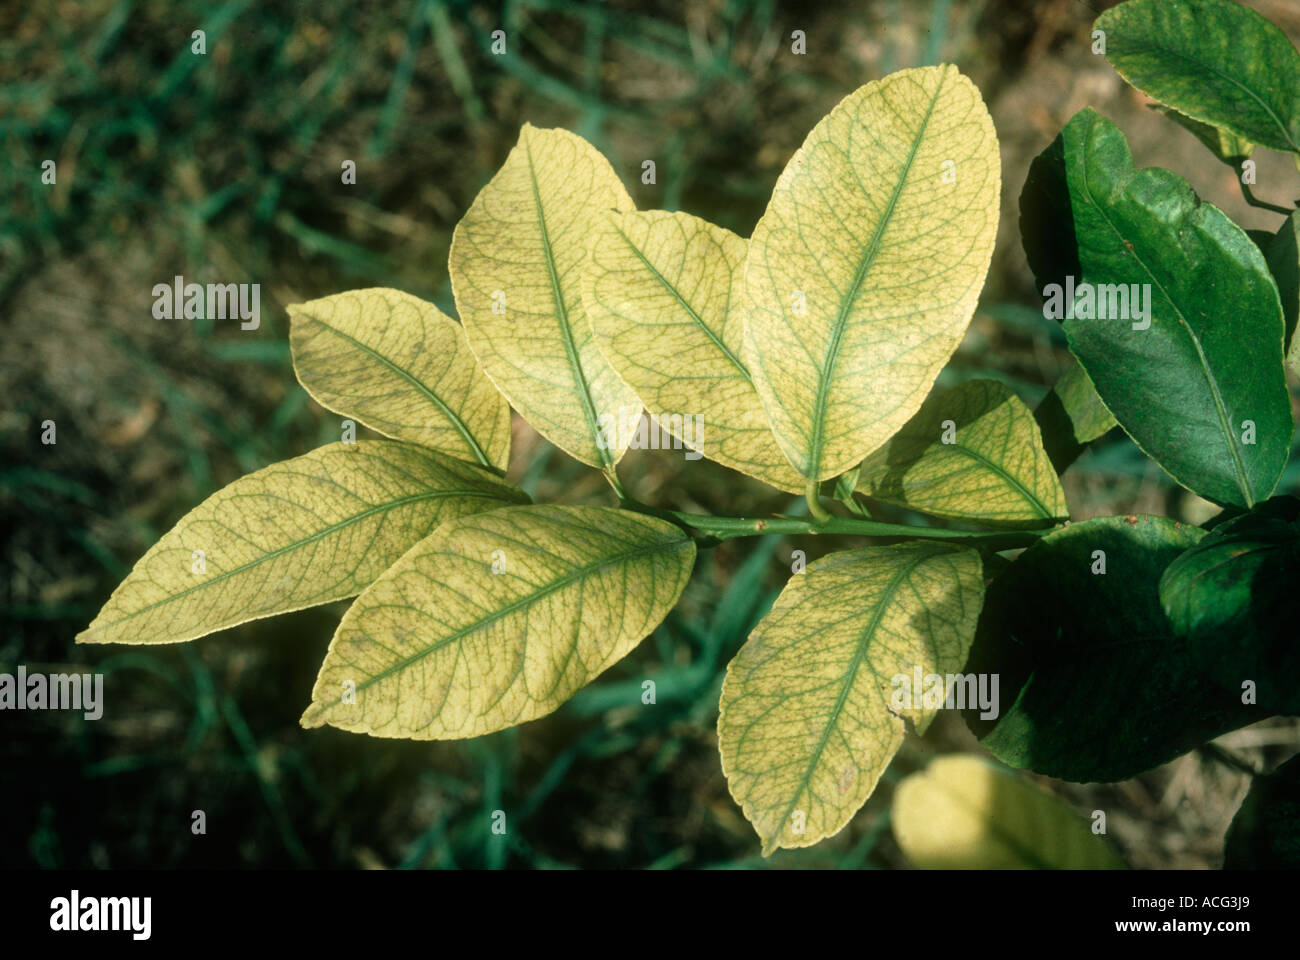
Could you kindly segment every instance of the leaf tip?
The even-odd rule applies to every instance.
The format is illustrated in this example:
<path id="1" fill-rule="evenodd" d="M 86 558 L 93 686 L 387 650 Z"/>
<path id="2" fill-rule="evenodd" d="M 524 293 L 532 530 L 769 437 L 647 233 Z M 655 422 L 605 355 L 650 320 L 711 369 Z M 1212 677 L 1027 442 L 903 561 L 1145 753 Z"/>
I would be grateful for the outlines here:
<path id="1" fill-rule="evenodd" d="M 300 727 L 304 729 L 314 729 L 325 725 L 326 721 L 321 718 L 322 711 L 321 706 L 318 702 L 312 702 L 304 711 L 299 720 Z"/>

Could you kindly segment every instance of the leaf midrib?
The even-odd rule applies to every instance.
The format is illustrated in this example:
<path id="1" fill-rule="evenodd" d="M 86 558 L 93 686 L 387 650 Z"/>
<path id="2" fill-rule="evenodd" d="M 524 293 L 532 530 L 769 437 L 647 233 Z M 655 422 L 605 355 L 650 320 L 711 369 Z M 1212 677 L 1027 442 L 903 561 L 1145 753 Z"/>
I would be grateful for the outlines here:
<path id="1" fill-rule="evenodd" d="M 495 469 L 495 465 L 491 462 L 462 419 L 441 399 L 412 374 L 369 346 L 337 328 L 314 316 L 304 313 L 300 315 L 346 341 L 379 361 L 408 382 L 428 399 L 444 414 L 466 442 L 475 458 L 484 466 Z"/>
<path id="2" fill-rule="evenodd" d="M 974 450 L 960 444 L 952 444 L 953 448 L 984 466 L 990 471 L 999 476 L 1012 485 L 1029 504 L 1039 512 L 1044 519 L 1053 519 L 1053 515 L 1037 496 L 1021 483 L 1015 476 L 1000 465 Z"/>
<path id="3" fill-rule="evenodd" d="M 598 456 L 606 470 L 611 470 L 616 466 L 608 449 L 601 444 L 601 434 L 590 389 L 575 344 L 555 261 L 531 150 L 531 143 L 525 138 L 524 146 L 545 259 L 558 321 L 570 366 L 574 377 L 581 406 Z"/>
<path id="4" fill-rule="evenodd" d="M 651 273 L 674 298 L 696 324 L 733 365 L 746 382 L 752 383 L 752 379 L 746 367 L 725 344 L 704 322 L 698 313 L 682 295 L 673 284 L 669 282 L 633 242 L 620 228 L 614 227 L 620 236 Z"/>
<path id="5" fill-rule="evenodd" d="M 810 454 L 808 479 L 818 481 L 823 457 L 823 434 L 830 387 L 849 313 L 876 258 L 884 233 L 891 221 L 895 208 L 905 186 L 947 75 L 945 70 L 940 73 L 939 80 L 923 120 L 918 128 L 908 155 L 888 203 L 877 224 L 871 240 L 864 251 L 851 286 L 843 295 L 819 376 L 817 392 L 813 412 L 813 431 L 810 440 Z"/>
<path id="6" fill-rule="evenodd" d="M 182 591 L 163 598 L 98 627 L 88 628 L 85 634 L 97 633 L 119 625 L 140 615 L 204 589 L 312 543 L 371 516 L 413 503 L 456 496 L 506 500 L 498 494 L 471 490 L 450 490 L 446 491 L 433 491 L 417 494 L 380 504 L 324 528 L 306 538 L 292 542 L 239 566 L 207 579 Z"/>

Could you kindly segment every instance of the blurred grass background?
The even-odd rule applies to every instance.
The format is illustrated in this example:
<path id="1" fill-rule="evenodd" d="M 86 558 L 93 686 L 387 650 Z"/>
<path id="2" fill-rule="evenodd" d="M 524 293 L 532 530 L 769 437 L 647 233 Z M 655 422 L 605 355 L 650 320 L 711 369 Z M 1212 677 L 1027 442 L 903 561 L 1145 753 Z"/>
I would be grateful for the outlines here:
<path id="1" fill-rule="evenodd" d="M 766 860 L 721 777 L 713 729 L 722 669 L 782 587 L 795 546 L 816 557 L 834 541 L 737 540 L 705 555 L 679 609 L 631 655 L 550 718 L 474 741 L 434 744 L 379 740 L 296 725 L 343 604 L 253 623 L 187 645 L 129 648 L 76 647 L 71 641 L 146 548 L 196 502 L 242 474 L 338 438 L 339 418 L 318 408 L 294 381 L 284 305 L 351 288 L 386 284 L 430 299 L 454 316 L 445 263 L 452 227 L 514 143 L 522 122 L 575 129 L 607 154 L 641 208 L 687 209 L 748 236 L 783 165 L 811 126 L 848 91 L 901 67 L 954 61 L 980 85 L 1000 133 L 1004 166 L 1003 222 L 984 302 L 942 384 L 994 376 L 1034 405 L 1069 362 L 1059 329 L 1042 317 L 1018 241 L 1016 203 L 1027 165 L 1077 109 L 1092 104 L 1126 129 L 1140 164 L 1170 167 L 1246 227 L 1276 229 L 1278 217 L 1243 205 L 1233 175 L 1182 129 L 1154 115 L 1089 46 L 1090 23 L 1106 2 L 982 0 L 584 3 L 571 0 L 354 2 L 50 0 L 0 3 L 0 391 L 0 503 L 5 519 L 0 670 L 105 672 L 104 719 L 52 712 L 0 714 L 0 867 L 314 866 L 319 867 L 904 867 L 888 827 L 891 786 L 936 752 L 979 749 L 959 721 L 943 716 L 924 740 L 910 738 L 868 805 L 837 838 Z M 1082 813 L 1106 809 L 1113 839 L 1135 867 L 1213 867 L 1248 778 L 1206 750 L 1121 785 L 1043 784 Z M 1145 511 L 1201 522 L 1215 510 L 1178 489 L 1115 430 L 1065 475 L 1074 517 Z M 723 468 L 662 453 L 632 452 L 621 470 L 634 496 L 663 506 L 733 515 L 789 509 L 789 499 Z M 153 285 L 179 274 L 198 282 L 261 283 L 262 327 L 245 333 L 235 321 L 155 321 Z M 551 448 L 516 417 L 511 476 L 541 500 L 608 502 L 602 479 Z M 1270 767 L 1300 744 L 1296 722 L 1275 720 L 1223 738 L 1232 754 Z M 1260 152 L 1257 194 L 1279 203 L 1300 196 L 1300 182 L 1286 157 Z M 1300 8 L 1285 0 L 1249 4 L 1300 37 Z M 642 679 L 657 681 L 658 704 L 640 705 Z M 489 816 L 505 809 L 509 833 L 490 834 Z M 207 814 L 207 836 L 190 834 L 192 810 Z M 494 29 L 506 30 L 507 55 L 489 53 Z M 57 184 L 41 184 L 41 162 L 57 161 Z M 45 419 L 57 422 L 57 445 L 39 443 Z M 656 160 L 657 184 L 640 183 L 644 159 Z M 806 32 L 807 54 L 791 53 L 791 31 Z M 190 52 L 194 29 L 206 30 L 206 55 Z M 356 185 L 341 184 L 343 161 L 356 162 Z M 1299 459 L 1282 488 L 1298 487 Z"/>

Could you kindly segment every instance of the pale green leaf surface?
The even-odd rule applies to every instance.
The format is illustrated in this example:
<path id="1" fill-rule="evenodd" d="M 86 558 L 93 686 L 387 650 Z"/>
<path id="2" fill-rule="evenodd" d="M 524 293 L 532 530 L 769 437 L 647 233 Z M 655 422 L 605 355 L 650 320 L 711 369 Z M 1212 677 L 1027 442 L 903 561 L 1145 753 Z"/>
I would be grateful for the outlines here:
<path id="1" fill-rule="evenodd" d="M 984 589 L 981 560 L 975 551 L 919 542 L 832 553 L 793 577 L 726 670 L 717 735 L 728 787 L 759 835 L 765 855 L 780 847 L 806 847 L 841 830 L 872 793 L 878 780 L 904 739 L 904 716 L 923 733 L 937 711 L 923 702 L 894 703 L 896 674 L 912 677 L 914 666 L 924 675 L 956 673 L 964 664 L 980 611 Z"/>
<path id="2" fill-rule="evenodd" d="M 373 288 L 345 292 L 287 307 L 291 320 L 290 339 L 296 376 L 311 396 L 325 408 L 357 420 L 388 437 L 420 444 L 459 458 L 505 469 L 510 445 L 510 407 L 480 369 L 467 344 L 462 328 L 430 303 L 395 289 Z"/>
<path id="3" fill-rule="evenodd" d="M 479 467 L 412 445 L 384 441 L 329 444 L 302 456 L 269 466 L 232 482 L 188 513 L 143 556 L 87 629 L 77 636 L 79 642 L 157 643 L 189 640 L 241 623 L 357 595 L 412 546 L 449 518 L 529 500 L 525 494 Z M 195 572 L 194 551 L 202 551 L 202 573 Z"/>
<path id="4" fill-rule="evenodd" d="M 539 129 L 525 123 L 516 146 L 455 229 L 448 263 L 455 301 L 472 350 L 489 377 L 526 421 L 547 439 L 582 462 L 598 467 L 613 467 L 624 453 L 622 432 L 612 429 L 617 422 L 639 415 L 642 406 L 633 391 L 618 376 L 595 344 L 580 291 L 590 229 L 608 212 L 634 209 L 630 197 L 605 158 L 583 139 L 562 129 Z"/>
<path id="5" fill-rule="evenodd" d="M 1104 838 L 1091 832 L 1090 823 L 1073 812 L 1059 799 L 975 756 L 955 754 L 934 759 L 925 770 L 908 776 L 899 784 L 893 799 L 891 818 L 895 837 L 908 859 L 920 869 L 1121 869 L 1125 866 Z"/>
<path id="6" fill-rule="evenodd" d="M 786 166 L 751 240 L 744 273 L 747 305 L 745 360 L 784 454 L 801 476 L 818 481 L 841 474 L 877 449 L 921 407 L 937 375 L 961 341 L 975 307 L 992 254 L 998 216 L 1001 172 L 997 140 L 989 114 L 975 86 L 951 65 L 902 70 L 851 93 L 818 123 Z"/>
<path id="7" fill-rule="evenodd" d="M 1008 387 L 994 381 L 974 380 L 932 396 L 902 430 L 861 465 L 857 490 L 863 494 L 937 516 L 994 524 L 1041 525 L 1069 515 L 1064 492 L 1045 450 L 1033 414 Z"/>
<path id="8" fill-rule="evenodd" d="M 375 736 L 420 739 L 453 739 L 482 735 L 546 715 L 627 653 L 657 626 L 678 599 L 692 571 L 695 545 L 680 528 L 656 518 L 606 507 L 541 505 L 493 511 L 448 522 L 417 545 L 358 598 L 342 619 L 323 664 L 302 722 L 307 728 L 326 724 Z M 347 683 L 355 685 L 355 703 L 343 702 Z"/>
<path id="9" fill-rule="evenodd" d="M 805 484 L 781 454 L 740 353 L 743 348 L 742 283 L 747 241 L 729 231 L 688 214 L 651 211 L 608 215 L 593 231 L 589 261 L 584 277 L 584 297 L 600 349 L 649 411 L 678 437 L 707 457 L 790 492 L 803 492 Z"/>

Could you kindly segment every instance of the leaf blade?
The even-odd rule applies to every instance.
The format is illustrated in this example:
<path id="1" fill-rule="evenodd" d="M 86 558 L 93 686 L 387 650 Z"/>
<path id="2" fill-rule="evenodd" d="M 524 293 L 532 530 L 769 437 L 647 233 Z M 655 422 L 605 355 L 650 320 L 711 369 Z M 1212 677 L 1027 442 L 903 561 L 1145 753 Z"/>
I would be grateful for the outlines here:
<path id="1" fill-rule="evenodd" d="M 417 443 L 462 459 L 504 469 L 510 457 L 510 408 L 476 364 L 461 327 L 431 304 L 397 290 L 369 287 L 289 306 L 290 337 L 295 373 L 306 391 L 326 409 L 354 418 L 391 438 Z"/>
<path id="2" fill-rule="evenodd" d="M 1277 288 L 1256 245 L 1218 209 L 1198 199 L 1183 179 L 1159 168 L 1136 168 L 1124 136 L 1114 124 L 1087 108 L 1071 119 L 1055 142 L 1033 162 L 1021 199 L 1023 240 L 1033 270 L 1049 302 L 1044 309 L 1061 316 L 1070 347 L 1115 418 L 1135 442 L 1181 485 L 1215 502 L 1250 506 L 1271 494 L 1285 467 L 1293 425 L 1282 362 L 1283 321 Z M 1133 323 L 1132 290 L 1146 299 L 1150 314 Z M 1072 230 L 1055 229 L 1048 212 L 1068 209 Z M 1076 304 L 1063 302 L 1076 280 L 1084 295 Z M 1054 239 L 1044 231 L 1070 235 Z"/>
<path id="3" fill-rule="evenodd" d="M 1015 526 L 1048 524 L 1069 514 L 1064 491 L 1047 455 L 1032 413 L 1007 386 L 992 380 L 975 380 L 932 395 L 908 424 L 862 464 L 857 491 L 868 496 L 937 516 Z M 951 421 L 951 441 L 945 425 Z"/>
<path id="4" fill-rule="evenodd" d="M 1300 576 L 1300 502 L 1293 497 L 1276 497 L 1248 513 L 1222 523 L 1173 561 L 1160 577 L 1159 597 L 1174 630 L 1186 643 L 1193 661 L 1209 679 L 1234 696 L 1242 696 L 1245 681 L 1250 681 L 1261 710 L 1288 715 L 1300 712 L 1300 695 L 1294 690 L 1294 678 L 1300 671 L 1300 650 L 1294 642 L 1300 604 L 1294 585 Z"/>
<path id="5" fill-rule="evenodd" d="M 235 480 L 188 513 L 142 557 L 88 628 L 76 637 L 78 642 L 164 643 L 185 641 L 252 620 L 354 596 L 445 518 L 512 503 L 528 502 L 525 494 L 479 467 L 400 442 L 335 443 Z M 197 571 L 195 551 L 203 551 L 202 572 Z M 141 631 L 154 631 L 152 638 L 139 639 Z M 333 553 L 318 558 L 327 546 Z"/>
<path id="6" fill-rule="evenodd" d="M 584 275 L 584 297 L 600 349 L 652 415 L 669 425 L 690 423 L 685 417 L 699 417 L 694 444 L 683 428 L 673 432 L 709 458 L 790 492 L 802 493 L 805 485 L 780 452 L 748 370 L 739 357 L 743 347 L 743 319 L 731 305 L 741 303 L 747 241 L 731 232 L 688 214 L 653 211 L 610 214 L 592 234 L 589 262 Z"/>
<path id="7" fill-rule="evenodd" d="M 991 585 L 966 669 L 1000 676 L 1000 697 L 1005 707 L 996 718 L 983 720 L 966 711 L 966 722 L 987 750 L 1004 763 L 1056 778 L 1080 782 L 1122 780 L 1166 762 L 1223 733 L 1266 717 L 1264 709 L 1246 706 L 1203 677 L 1190 660 L 1182 640 L 1172 631 L 1157 594 L 1160 575 L 1181 553 L 1199 541 L 1204 531 L 1155 516 L 1097 517 L 1049 533 L 1024 552 Z"/>
<path id="8" fill-rule="evenodd" d="M 585 140 L 567 131 L 538 129 L 526 123 L 506 162 L 479 195 L 455 229 L 448 263 L 453 292 L 471 349 L 490 379 L 527 421 L 552 443 L 591 467 L 613 468 L 626 448 L 609 426 L 641 410 L 636 395 L 619 377 L 595 345 L 581 295 L 581 275 L 587 254 L 587 231 L 608 210 L 632 210 L 632 201 L 608 162 Z"/>
<path id="9" fill-rule="evenodd" d="M 1092 834 L 1086 824 L 1059 799 L 1041 791 L 988 762 L 972 755 L 955 754 L 938 757 L 922 771 L 905 777 L 894 794 L 891 817 L 895 837 L 907 858 L 920 869 L 1124 869 L 1124 864 L 1102 837 Z"/>
<path id="10" fill-rule="evenodd" d="M 905 715 L 923 732 L 933 718 L 935 708 L 904 701 L 900 710 L 890 709 L 896 686 L 889 674 L 954 673 L 964 663 L 983 595 L 982 567 L 977 553 L 926 542 L 831 553 L 794 576 L 728 667 L 722 690 L 718 727 L 719 747 L 729 790 L 761 838 L 764 856 L 779 847 L 806 846 L 839 832 L 868 798 L 903 738 Z M 800 823 L 792 822 L 796 810 L 805 814 Z"/>
<path id="11" fill-rule="evenodd" d="M 955 350 L 969 322 L 992 255 L 1001 177 L 996 135 L 977 88 L 954 68 L 945 66 L 900 71 L 851 93 L 818 124 L 785 168 L 751 240 L 745 271 L 747 306 L 745 358 L 785 456 L 803 477 L 818 481 L 843 473 L 880 446 L 917 411 L 940 369 Z"/>
<path id="12" fill-rule="evenodd" d="M 685 586 L 696 553 L 693 541 L 678 528 L 658 519 L 611 508 L 542 505 L 493 511 L 450 521 L 414 547 L 361 596 L 340 622 L 301 722 L 306 728 L 326 724 L 376 736 L 421 739 L 452 739 L 480 735 L 546 715 L 628 652 L 663 619 Z M 621 604 L 607 602 L 584 603 L 585 592 L 623 596 Z M 354 683 L 356 704 L 343 703 L 339 692 L 348 679 Z"/>
<path id="13" fill-rule="evenodd" d="M 1291 214 L 1264 248 L 1266 263 L 1278 287 L 1282 305 L 1287 346 L 1286 361 L 1293 372 L 1300 377 L 1300 337 L 1296 336 L 1297 319 L 1300 314 L 1300 210 Z"/>
<path id="14" fill-rule="evenodd" d="M 1130 0 L 1101 14 L 1094 25 L 1106 33 L 1106 58 L 1131 85 L 1190 118 L 1233 132 L 1238 138 L 1280 150 L 1300 152 L 1300 105 L 1296 104 L 1300 83 L 1300 57 L 1286 35 L 1267 19 L 1246 6 L 1221 0 Z"/>

